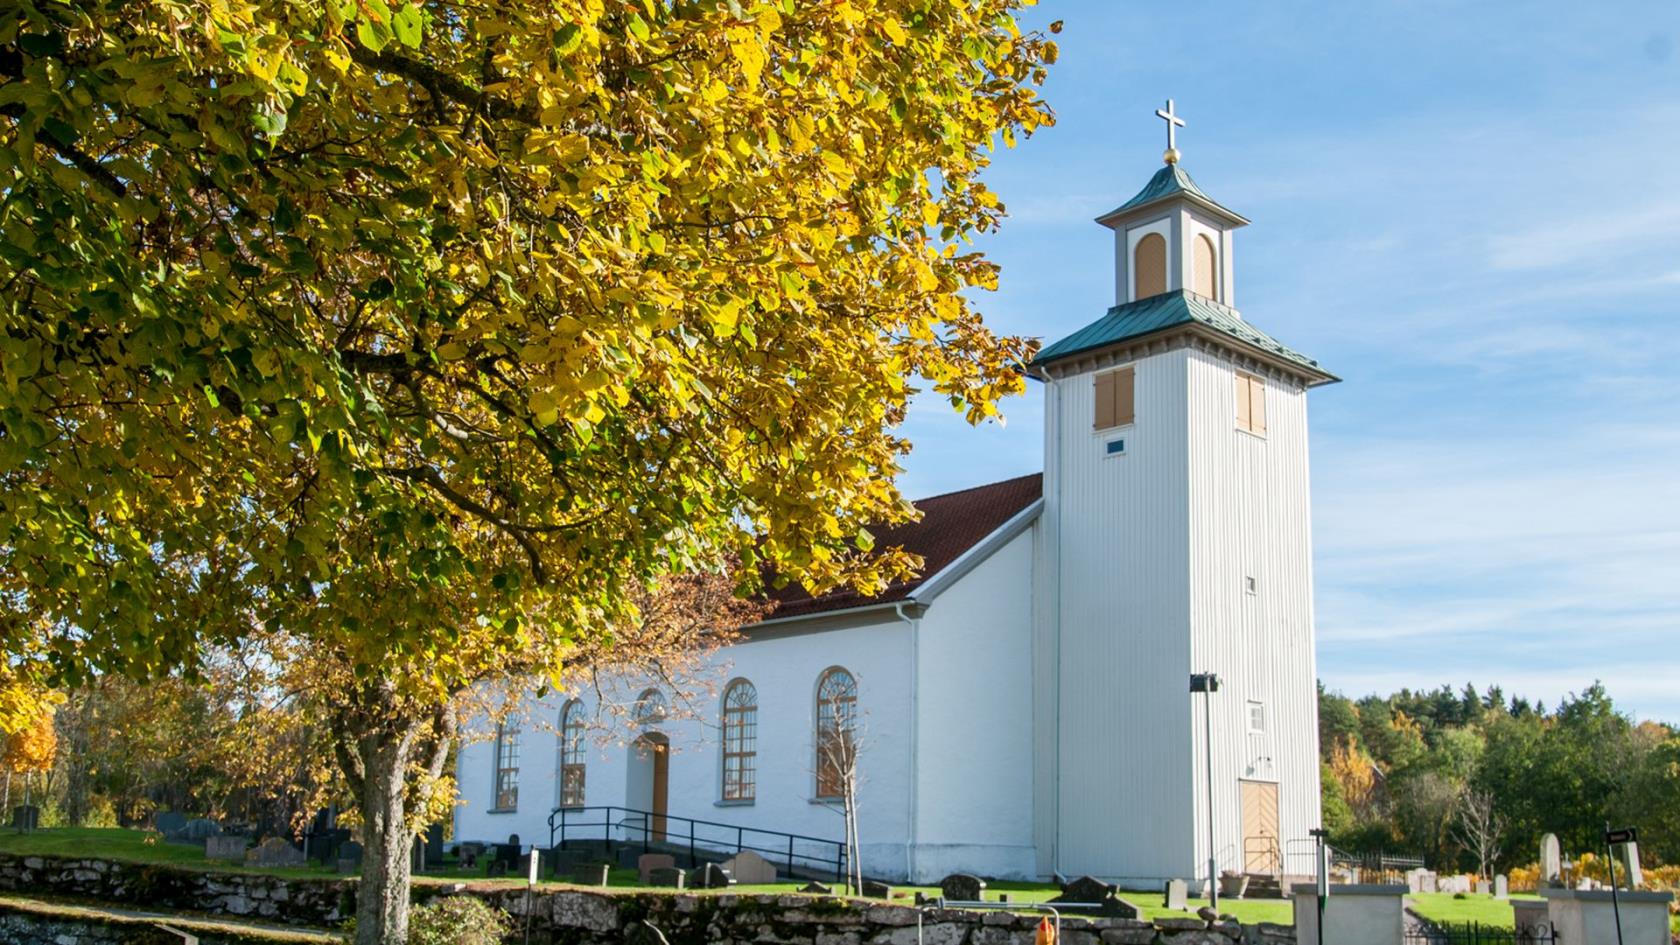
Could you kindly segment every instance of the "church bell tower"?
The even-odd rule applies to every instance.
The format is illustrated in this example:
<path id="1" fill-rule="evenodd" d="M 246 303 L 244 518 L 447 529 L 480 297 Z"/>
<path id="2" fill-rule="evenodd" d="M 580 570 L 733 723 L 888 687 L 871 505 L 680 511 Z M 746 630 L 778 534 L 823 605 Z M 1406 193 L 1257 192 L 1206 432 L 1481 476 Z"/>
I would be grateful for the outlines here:
<path id="1" fill-rule="evenodd" d="M 1310 859 L 1291 858 L 1320 822 L 1307 439 L 1306 391 L 1337 378 L 1247 322 L 1234 306 L 1234 234 L 1250 221 L 1210 198 L 1183 169 L 1175 137 L 1180 119 L 1168 100 L 1165 163 L 1134 197 L 1096 219 L 1114 234 L 1116 303 L 1102 317 L 1040 351 L 1031 372 L 1046 385 L 1044 508 L 1035 593 L 1035 731 L 1038 748 L 1034 823 L 1041 871 L 1152 883 L 1173 878 L 1208 881 L 1210 852 L 1217 870 L 1278 874 L 1309 872 Z M 1211 671 L 1224 682 L 1217 694 L 1191 696 L 1190 676 Z"/>

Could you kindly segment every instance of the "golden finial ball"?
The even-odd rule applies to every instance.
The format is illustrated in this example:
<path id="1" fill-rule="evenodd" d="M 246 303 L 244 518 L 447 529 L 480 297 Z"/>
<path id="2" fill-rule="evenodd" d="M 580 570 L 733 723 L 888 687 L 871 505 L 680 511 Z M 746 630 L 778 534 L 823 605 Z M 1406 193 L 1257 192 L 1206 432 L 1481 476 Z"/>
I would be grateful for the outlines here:
<path id="1" fill-rule="evenodd" d="M 1166 164 L 1171 165 L 1178 163 L 1180 156 L 1180 152 L 1175 148 L 1168 148 L 1164 153 L 1163 158 Z"/>

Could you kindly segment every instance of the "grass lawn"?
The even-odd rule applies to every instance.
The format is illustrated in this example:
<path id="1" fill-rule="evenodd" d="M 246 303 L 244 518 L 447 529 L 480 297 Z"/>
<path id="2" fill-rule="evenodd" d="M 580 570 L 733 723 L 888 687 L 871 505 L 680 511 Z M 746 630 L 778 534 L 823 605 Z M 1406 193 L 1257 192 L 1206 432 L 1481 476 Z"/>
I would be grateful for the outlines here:
<path id="1" fill-rule="evenodd" d="M 1486 925 L 1510 928 L 1514 923 L 1513 909 L 1509 901 L 1497 899 L 1485 894 L 1466 893 L 1461 898 L 1455 893 L 1415 893 L 1407 896 L 1407 903 L 1418 915 L 1435 922 L 1459 924 L 1474 922 Z M 1537 899 L 1540 897 L 1524 894 L 1513 894 L 1512 899 Z"/>
<path id="2" fill-rule="evenodd" d="M 192 869 L 299 876 L 337 876 L 332 868 L 316 865 L 291 868 L 249 869 L 239 865 L 207 862 L 200 846 L 164 842 L 154 833 L 138 830 L 94 828 L 47 828 L 27 834 L 0 831 L 0 853 L 70 857 L 100 857 L 134 862 L 166 864 Z M 1283 924 L 1292 923 L 1292 904 L 1282 900 L 1224 900 L 1220 909 L 1246 923 L 1265 921 Z M 430 885 L 464 881 L 516 887 L 524 885 L 522 874 L 488 879 L 486 864 L 470 871 L 454 867 L 415 876 L 415 884 Z M 1000 881 L 989 885 L 985 898 L 992 901 L 1005 892 L 1013 902 L 1038 903 L 1057 897 L 1060 889 L 1052 884 Z M 1188 912 L 1163 909 L 1161 891 L 1123 890 L 1121 896 L 1139 907 L 1143 918 L 1190 917 L 1207 901 L 1190 899 Z M 710 893 L 796 894 L 803 881 L 773 884 L 738 886 Z M 635 870 L 614 868 L 609 875 L 609 889 L 644 889 Z M 917 891 L 932 899 L 939 895 L 938 887 L 900 886 L 894 889 L 911 900 Z M 1504 924 L 1511 924 L 1510 907 L 1504 904 Z M 544 882 L 542 887 L 558 887 L 564 883 Z M 1450 895 L 1439 897 L 1452 904 Z"/>

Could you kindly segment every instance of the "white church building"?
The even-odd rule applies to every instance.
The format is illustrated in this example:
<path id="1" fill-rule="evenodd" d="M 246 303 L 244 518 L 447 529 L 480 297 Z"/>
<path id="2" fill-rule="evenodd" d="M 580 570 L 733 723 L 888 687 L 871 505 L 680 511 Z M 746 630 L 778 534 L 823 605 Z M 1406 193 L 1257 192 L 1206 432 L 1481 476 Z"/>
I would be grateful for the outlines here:
<path id="1" fill-rule="evenodd" d="M 568 838 L 636 825 L 681 846 L 695 821 L 703 845 L 820 848 L 800 838 L 843 839 L 838 787 L 817 762 L 821 734 L 834 718 L 856 721 L 860 852 L 865 876 L 930 883 L 959 870 L 997 879 L 1089 874 L 1126 884 L 1208 878 L 1210 855 L 1222 871 L 1310 873 L 1294 856 L 1320 822 L 1306 393 L 1337 378 L 1249 323 L 1234 306 L 1235 232 L 1249 221 L 1207 196 L 1182 169 L 1170 144 L 1165 164 L 1132 199 L 1096 219 L 1114 239 L 1115 305 L 1089 325 L 1042 349 L 1030 369 L 1045 389 L 1043 472 L 917 501 L 923 519 L 877 537 L 925 557 L 923 574 L 878 596 L 781 594 L 772 613 L 709 662 L 717 696 L 689 713 L 660 710 L 673 695 L 648 686 L 635 713 L 605 740 L 586 728 L 599 718 L 591 691 L 531 700 L 527 717 L 459 750 L 456 839 L 548 845 L 563 816 Z M 1217 692 L 1191 694 L 1191 674 L 1218 674 Z"/>

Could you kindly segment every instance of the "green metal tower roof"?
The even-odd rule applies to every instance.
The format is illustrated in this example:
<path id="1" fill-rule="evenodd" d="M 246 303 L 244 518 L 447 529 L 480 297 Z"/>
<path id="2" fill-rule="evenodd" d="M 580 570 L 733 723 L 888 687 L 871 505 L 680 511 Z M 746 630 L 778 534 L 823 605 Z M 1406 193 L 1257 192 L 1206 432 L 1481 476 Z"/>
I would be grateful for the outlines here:
<path id="1" fill-rule="evenodd" d="M 1218 332 L 1263 353 L 1298 366 L 1310 374 L 1331 381 L 1338 379 L 1319 366 L 1318 362 L 1282 344 L 1240 318 L 1229 307 L 1181 289 L 1113 307 L 1103 317 L 1040 351 L 1032 364 L 1038 366 L 1076 354 L 1183 326 L 1200 325 Z"/>
<path id="2" fill-rule="evenodd" d="M 1207 208 L 1222 214 L 1240 224 L 1249 223 L 1247 219 L 1216 202 L 1198 187 L 1190 176 L 1176 162 L 1162 167 L 1135 196 L 1120 206 L 1098 218 L 1099 223 L 1171 197 L 1181 195 Z"/>

